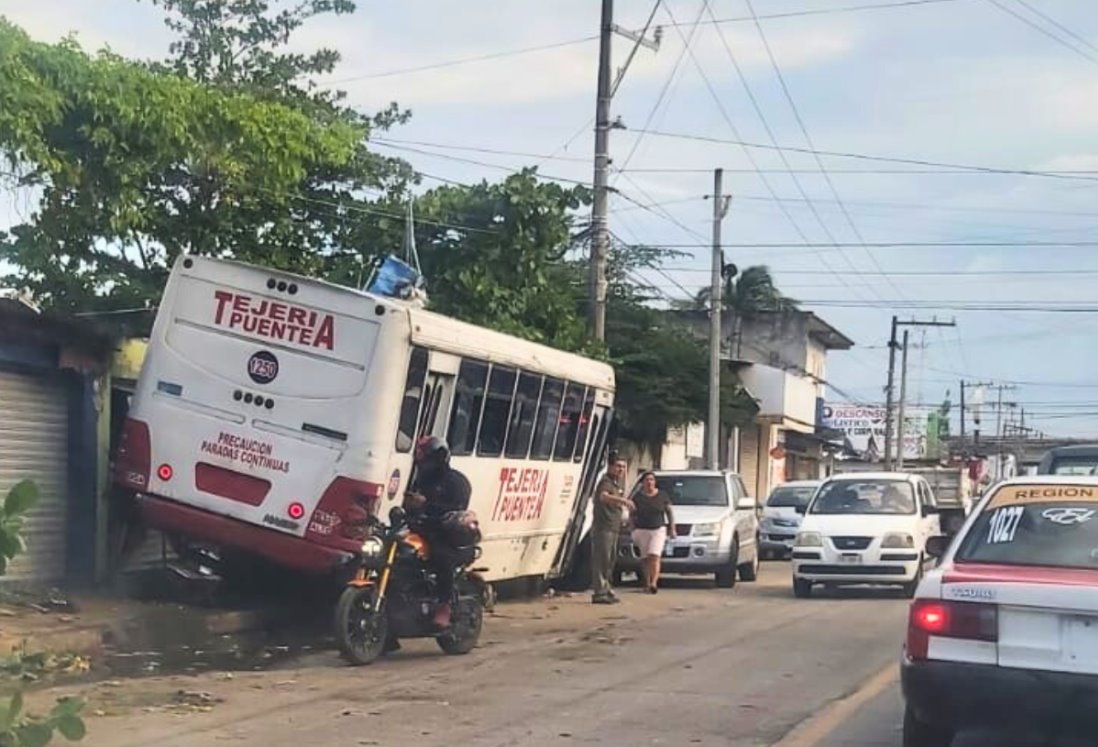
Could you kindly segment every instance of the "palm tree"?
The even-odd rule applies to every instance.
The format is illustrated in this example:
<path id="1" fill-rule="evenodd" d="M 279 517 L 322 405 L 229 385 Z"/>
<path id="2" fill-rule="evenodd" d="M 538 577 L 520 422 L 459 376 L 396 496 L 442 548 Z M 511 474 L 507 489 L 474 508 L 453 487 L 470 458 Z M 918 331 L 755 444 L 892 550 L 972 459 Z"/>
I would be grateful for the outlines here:
<path id="1" fill-rule="evenodd" d="M 723 309 L 732 311 L 739 315 L 748 316 L 757 312 L 790 310 L 797 308 L 797 302 L 783 295 L 778 289 L 767 266 L 763 265 L 749 266 L 736 276 L 725 278 L 721 301 Z M 696 310 L 709 310 L 710 288 L 706 286 L 696 294 L 690 305 Z"/>
<path id="2" fill-rule="evenodd" d="M 737 346 L 741 335 L 742 319 L 761 312 L 789 311 L 796 309 L 798 305 L 795 300 L 785 296 L 779 291 L 767 266 L 763 265 L 755 265 L 746 268 L 736 276 L 725 277 L 721 300 L 723 310 L 731 312 L 732 325 L 731 336 Z M 710 287 L 700 289 L 689 305 L 695 310 L 708 310 L 710 306 Z"/>

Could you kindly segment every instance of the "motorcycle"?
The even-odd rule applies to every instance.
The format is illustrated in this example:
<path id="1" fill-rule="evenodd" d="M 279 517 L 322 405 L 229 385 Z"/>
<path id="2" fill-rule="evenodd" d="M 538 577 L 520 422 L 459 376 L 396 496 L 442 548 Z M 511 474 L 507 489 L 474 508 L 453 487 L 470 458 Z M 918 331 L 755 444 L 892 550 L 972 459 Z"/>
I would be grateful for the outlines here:
<path id="1" fill-rule="evenodd" d="M 405 508 L 396 505 L 390 510 L 388 526 L 372 518 L 371 530 L 353 564 L 353 574 L 340 598 L 335 615 L 336 636 L 342 657 L 355 666 L 367 665 L 395 647 L 399 639 L 433 637 L 442 651 L 449 655 L 462 655 L 471 651 L 479 640 L 489 587 L 470 566 L 481 554 L 477 545 L 458 549 L 462 552 L 455 575 L 454 596 L 451 601 L 451 625 L 442 631 L 435 627 L 432 620 L 435 604 L 436 575 L 428 562 L 430 555 L 429 543 L 410 524 Z"/>

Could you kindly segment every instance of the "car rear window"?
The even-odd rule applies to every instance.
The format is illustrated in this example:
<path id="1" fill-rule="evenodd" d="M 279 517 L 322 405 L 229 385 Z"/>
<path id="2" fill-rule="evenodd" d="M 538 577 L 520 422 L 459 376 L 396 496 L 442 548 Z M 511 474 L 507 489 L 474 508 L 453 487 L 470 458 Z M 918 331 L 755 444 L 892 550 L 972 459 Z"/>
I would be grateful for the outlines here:
<path id="1" fill-rule="evenodd" d="M 790 507 L 807 506 L 816 490 L 816 486 L 799 486 L 797 487 L 779 487 L 772 492 L 767 502 L 767 506 L 776 508 L 783 507 Z"/>
<path id="2" fill-rule="evenodd" d="M 1064 475 L 1094 475 L 1098 474 L 1098 453 L 1092 456 L 1058 457 L 1053 460 L 1049 474 Z"/>
<path id="3" fill-rule="evenodd" d="M 657 475 L 657 486 L 670 495 L 672 504 L 676 506 L 729 506 L 729 501 L 723 477 L 710 475 L 682 476 Z"/>
<path id="4" fill-rule="evenodd" d="M 881 479 L 867 479 L 865 480 L 841 480 L 825 483 L 811 505 L 810 514 L 915 514 L 915 499 L 911 484 L 905 480 Z"/>
<path id="5" fill-rule="evenodd" d="M 1058 484 L 1015 484 L 1000 487 L 990 498 L 962 542 L 955 557 L 962 562 L 1047 566 L 1093 569 L 1098 568 L 1098 486 Z"/>

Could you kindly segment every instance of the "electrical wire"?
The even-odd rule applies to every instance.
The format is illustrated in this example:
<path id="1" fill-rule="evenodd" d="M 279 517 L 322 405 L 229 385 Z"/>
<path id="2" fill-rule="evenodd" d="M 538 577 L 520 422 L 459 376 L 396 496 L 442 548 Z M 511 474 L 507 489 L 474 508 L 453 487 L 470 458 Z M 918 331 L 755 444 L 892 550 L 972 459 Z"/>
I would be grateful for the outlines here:
<path id="1" fill-rule="evenodd" d="M 779 82 L 781 89 L 807 145 L 814 153 L 814 159 L 849 228 L 860 244 L 876 269 L 883 272 L 883 268 L 877 258 L 868 247 L 862 234 L 843 201 L 821 157 L 816 151 L 815 145 L 785 78 L 754 7 L 752 0 L 745 0 L 748 9 L 754 21 L 754 25 L 761 40 L 771 66 Z M 901 299 L 905 296 L 900 288 L 885 274 L 886 281 Z M 768 125 L 767 131 L 773 143 L 777 146 L 777 141 Z M 785 157 L 783 152 L 779 151 L 784 161 Z"/>
<path id="2" fill-rule="evenodd" d="M 739 145 L 743 147 L 773 151 L 780 150 L 805 154 L 879 162 L 942 168 L 949 168 L 982 173 L 1040 177 L 1075 181 L 1098 182 L 1098 176 L 1087 176 L 1076 174 L 1020 169 L 1009 169 L 952 163 L 920 159 L 875 155 L 855 152 L 812 149 L 785 145 L 776 146 L 734 139 L 726 139 L 687 133 L 677 133 L 658 130 L 629 130 L 638 135 L 648 135 L 708 143 Z"/>
<path id="3" fill-rule="evenodd" d="M 772 145 L 778 146 L 777 138 L 755 95 L 739 62 L 720 26 L 715 24 L 715 30 L 745 92 Z M 835 243 L 835 238 L 820 214 L 815 204 L 809 197 L 801 181 L 793 171 L 792 167 L 784 151 L 779 148 L 777 152 L 784 167 L 813 216 L 829 240 Z M 732 124 L 725 109 L 710 86 L 710 91 L 714 96 L 723 115 L 733 132 L 734 137 L 740 138 L 739 132 Z M 840 252 L 841 256 L 855 272 L 860 274 L 856 266 L 845 253 Z M 821 257 L 822 263 L 846 285 L 845 280 Z M 779 201 L 779 206 L 783 213 L 788 213 L 783 203 Z M 873 286 L 863 282 L 866 288 L 871 290 L 877 295 Z M 715 16 L 710 8 L 710 17 L 716 22 Z M 771 188 L 773 198 L 778 199 Z"/>
<path id="4" fill-rule="evenodd" d="M 1056 42 L 1092 63 L 1098 65 L 1098 58 L 1078 47 L 1062 36 L 1055 33 L 1039 25 L 1027 17 L 1007 6 L 999 0 L 987 0 L 987 2 L 1004 12 L 1014 17 L 1023 23 Z"/>
<path id="5" fill-rule="evenodd" d="M 584 37 L 528 47 L 520 48 L 437 62 L 424 65 L 353 76 L 323 81 L 316 84 L 320 87 L 328 87 L 356 81 L 370 80 L 416 73 L 458 66 L 497 59 L 522 55 L 551 50 L 590 42 L 600 39 L 597 34 Z"/>
<path id="6" fill-rule="evenodd" d="M 814 16 L 839 14 L 878 10 L 895 9 L 957 2 L 960 0 L 898 0 L 900 1 L 861 4 L 827 8 L 798 10 L 758 15 L 759 20 L 776 20 Z M 718 25 L 752 22 L 753 18 L 748 16 L 714 19 L 713 24 Z"/>
<path id="7" fill-rule="evenodd" d="M 690 50 L 691 59 L 695 67 L 723 118 L 735 138 L 740 139 L 740 133 L 716 91 L 709 77 L 695 54 Z M 781 210 L 797 234 L 803 241 L 808 242 L 808 237 L 781 200 L 769 180 L 760 173 L 759 178 L 767 190 L 777 202 Z M 725 47 L 744 87 L 755 106 L 755 110 L 774 142 L 773 134 L 730 47 L 725 43 Z M 803 197 L 812 209 L 814 216 L 827 237 L 834 242 L 834 237 L 820 215 L 815 209 L 799 181 L 792 177 Z M 844 277 L 821 256 L 821 264 L 842 282 L 846 283 Z M 664 3 L 664 9 L 681 36 L 682 32 L 677 27 L 677 22 L 668 2 Z M 840 248 L 839 253 L 856 274 L 858 269 Z M 758 166 L 750 152 L 744 149 L 745 154 L 752 166 Z M 784 166 L 790 166 L 784 154 L 779 150 Z M 873 287 L 864 282 L 864 287 L 873 293 Z M 722 39 L 725 39 L 718 25 L 716 28 Z M 702 10 L 710 8 L 706 2 Z M 724 198 L 715 195 L 714 199 Z M 851 291 L 856 292 L 852 285 Z"/>
<path id="8" fill-rule="evenodd" d="M 677 76 L 683 60 L 691 50 L 691 45 L 706 9 L 709 5 L 710 0 L 703 0 L 703 5 L 688 34 L 684 36 L 680 30 L 676 28 L 683 39 L 683 48 L 676 59 L 669 75 L 660 90 L 656 100 L 646 118 L 643 130 L 647 130 L 656 116 Z M 644 139 L 644 135 L 642 133 L 634 142 L 622 164 L 621 169 L 626 168 L 636 153 Z M 664 1 L 663 5 L 665 12 L 670 12 L 668 3 Z"/>
<path id="9" fill-rule="evenodd" d="M 1026 0 L 1015 0 L 1015 2 L 1028 10 L 1033 14 L 1039 17 L 1091 50 L 1098 53 L 1098 47 L 1094 44 L 1074 31 L 1069 27 L 1059 22 L 1054 18 L 1035 7 L 1031 3 Z"/>

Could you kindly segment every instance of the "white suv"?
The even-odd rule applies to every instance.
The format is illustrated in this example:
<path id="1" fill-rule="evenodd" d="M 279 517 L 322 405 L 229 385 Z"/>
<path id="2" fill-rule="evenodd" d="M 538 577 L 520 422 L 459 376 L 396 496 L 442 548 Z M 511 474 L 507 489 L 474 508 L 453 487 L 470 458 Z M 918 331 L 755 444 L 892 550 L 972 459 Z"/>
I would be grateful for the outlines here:
<path id="1" fill-rule="evenodd" d="M 809 597 L 815 582 L 830 585 L 853 584 L 877 584 L 900 585 L 912 596 L 922 576 L 927 557 L 925 550 L 927 539 L 940 534 L 938 510 L 930 487 L 921 476 L 903 473 L 851 473 L 833 476 L 820 487 L 805 512 L 792 552 L 793 592 L 798 597 Z"/>

